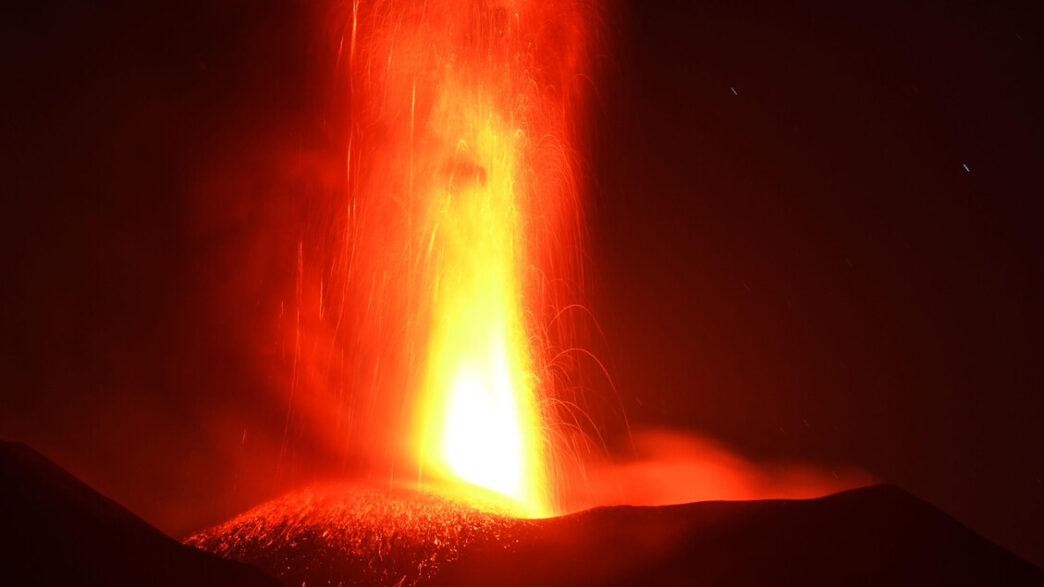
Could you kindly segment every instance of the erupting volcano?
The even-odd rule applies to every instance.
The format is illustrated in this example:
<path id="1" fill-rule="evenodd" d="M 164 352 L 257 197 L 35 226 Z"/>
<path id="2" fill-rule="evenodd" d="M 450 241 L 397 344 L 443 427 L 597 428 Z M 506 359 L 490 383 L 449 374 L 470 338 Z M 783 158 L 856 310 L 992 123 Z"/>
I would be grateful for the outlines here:
<path id="1" fill-rule="evenodd" d="M 1032 509 L 1044 484 L 1031 462 L 1034 401 L 1007 401 L 1041 383 L 1034 337 L 1044 330 L 1032 260 L 980 192 L 1008 193 L 999 144 L 1032 142 L 1018 133 L 956 158 L 942 115 L 918 102 L 958 96 L 956 80 L 937 73 L 935 40 L 905 7 L 891 9 L 875 31 L 856 7 L 751 7 L 699 2 L 676 12 L 626 0 L 333 0 L 316 3 L 201 2 L 201 6 L 73 7 L 16 16 L 14 87 L 32 89 L 13 114 L 15 186 L 29 212 L 6 256 L 15 260 L 12 311 L 10 396 L 1 400 L 0 467 L 0 584 L 211 585 L 725 585 L 1041 585 L 1044 573 L 1012 552 L 1033 552 Z M 981 73 L 965 86 L 1028 88 L 1015 67 L 1009 81 Z M 994 39 L 1000 49 L 982 63 L 1018 63 L 1017 50 Z M 1008 553 L 931 504 L 935 503 L 1010 547 Z M 918 78 L 906 52 L 931 63 Z"/>

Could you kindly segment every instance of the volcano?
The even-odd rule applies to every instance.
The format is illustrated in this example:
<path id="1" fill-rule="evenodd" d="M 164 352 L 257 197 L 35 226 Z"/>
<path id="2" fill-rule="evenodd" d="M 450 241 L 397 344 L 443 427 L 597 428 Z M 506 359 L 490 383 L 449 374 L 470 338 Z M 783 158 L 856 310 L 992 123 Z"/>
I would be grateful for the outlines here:
<path id="1" fill-rule="evenodd" d="M 702 502 L 658 507 L 605 507 L 547 519 L 519 519 L 500 509 L 496 497 L 411 488 L 349 484 L 311 487 L 265 503 L 219 526 L 197 533 L 181 545 L 23 444 L 0 442 L 0 519 L 4 529 L 0 555 L 0 583 L 7 585 L 231 585 L 241 586 L 312 585 L 594 585 L 695 584 L 715 586 L 782 585 L 1044 585 L 1044 571 L 983 538 L 933 506 L 892 485 L 869 486 L 816 499 Z"/>

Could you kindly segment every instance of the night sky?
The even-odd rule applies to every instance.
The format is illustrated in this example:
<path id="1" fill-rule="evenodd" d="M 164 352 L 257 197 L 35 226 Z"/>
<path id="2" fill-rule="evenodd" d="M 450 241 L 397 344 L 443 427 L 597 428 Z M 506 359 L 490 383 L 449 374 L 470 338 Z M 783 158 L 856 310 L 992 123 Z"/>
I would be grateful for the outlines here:
<path id="1" fill-rule="evenodd" d="M 606 333 L 593 347 L 607 365 L 633 427 L 671 427 L 713 436 L 752 458 L 858 466 L 921 497 L 1040 566 L 1044 562 L 1044 233 L 1040 232 L 1044 131 L 1041 22 L 1030 3 L 783 3 L 695 2 L 680 11 L 637 1 L 616 8 L 600 26 L 609 42 L 592 119 L 586 301 Z M 4 190 L 1 437 L 26 442 L 158 527 L 177 536 L 227 518 L 304 480 L 329 473 L 322 450 L 297 437 L 293 459 L 285 454 L 287 358 L 280 303 L 293 293 L 296 233 L 307 228 L 309 193 L 325 182 L 343 147 L 331 91 L 326 19 L 276 2 L 119 4 L 26 3 L 4 20 Z"/>

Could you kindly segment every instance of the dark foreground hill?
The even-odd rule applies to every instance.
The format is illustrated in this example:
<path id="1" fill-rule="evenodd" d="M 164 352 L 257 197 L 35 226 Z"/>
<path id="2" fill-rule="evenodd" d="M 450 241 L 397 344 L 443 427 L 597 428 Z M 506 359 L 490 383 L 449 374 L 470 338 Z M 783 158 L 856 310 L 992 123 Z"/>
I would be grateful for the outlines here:
<path id="1" fill-rule="evenodd" d="M 442 585 L 449 586 L 520 585 L 696 585 L 705 586 L 824 585 L 948 585 L 1044 585 L 1044 572 L 978 535 L 934 507 L 893 486 L 882 485 L 853 490 L 818 499 L 696 503 L 661 507 L 610 507 L 544 520 L 522 520 L 481 512 L 438 496 L 401 489 L 376 489 L 353 486 L 315 488 L 282 497 L 189 539 L 190 544 L 256 565 L 282 578 L 286 585 Z"/>
<path id="2" fill-rule="evenodd" d="M 117 504 L 98 493 L 38 453 L 23 444 L 0 441 L 0 586 L 60 585 L 74 587 L 89 585 L 268 587 L 279 586 L 278 582 L 257 569 L 180 544 Z"/>

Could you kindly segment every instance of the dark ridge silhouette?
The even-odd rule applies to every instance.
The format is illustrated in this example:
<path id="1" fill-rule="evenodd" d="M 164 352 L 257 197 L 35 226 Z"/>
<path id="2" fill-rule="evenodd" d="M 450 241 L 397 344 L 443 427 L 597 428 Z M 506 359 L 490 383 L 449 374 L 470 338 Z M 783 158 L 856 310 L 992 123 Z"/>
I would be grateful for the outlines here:
<path id="1" fill-rule="evenodd" d="M 61 585 L 66 586 L 107 585 L 164 586 L 168 585 L 273 587 L 280 584 L 259 570 L 179 543 L 96 491 L 24 444 L 0 441 L 0 585 Z"/>
<path id="2" fill-rule="evenodd" d="M 438 585 L 679 585 L 721 586 L 948 585 L 1044 585 L 1044 571 L 985 539 L 936 508 L 892 485 L 880 485 L 852 490 L 817 499 L 734 502 L 702 502 L 676 506 L 603 508 L 540 522 L 527 529 L 512 547 L 489 546 L 470 550 L 438 576 Z"/>

